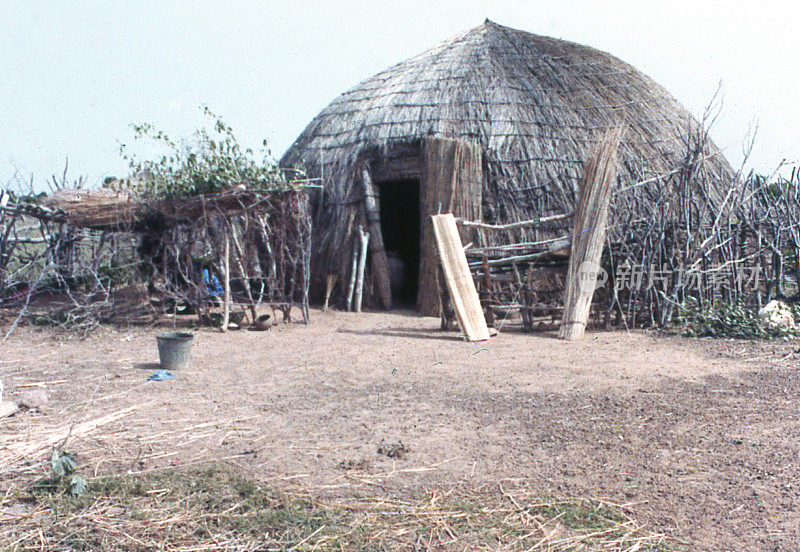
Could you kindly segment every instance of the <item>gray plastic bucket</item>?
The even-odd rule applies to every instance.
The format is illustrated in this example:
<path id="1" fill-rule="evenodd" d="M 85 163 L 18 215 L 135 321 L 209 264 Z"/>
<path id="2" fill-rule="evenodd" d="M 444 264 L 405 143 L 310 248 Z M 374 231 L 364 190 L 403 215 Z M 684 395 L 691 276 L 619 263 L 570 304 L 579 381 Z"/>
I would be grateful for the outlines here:
<path id="1" fill-rule="evenodd" d="M 161 368 L 168 370 L 176 370 L 184 368 L 188 365 L 193 338 L 193 334 L 189 332 L 169 332 L 156 335 Z"/>

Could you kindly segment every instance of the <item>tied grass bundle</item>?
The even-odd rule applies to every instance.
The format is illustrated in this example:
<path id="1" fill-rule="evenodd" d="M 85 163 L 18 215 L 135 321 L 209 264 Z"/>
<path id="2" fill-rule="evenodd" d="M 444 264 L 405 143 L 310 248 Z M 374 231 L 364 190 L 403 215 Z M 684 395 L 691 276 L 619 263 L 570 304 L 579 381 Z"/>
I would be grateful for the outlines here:
<path id="1" fill-rule="evenodd" d="M 606 133 L 602 140 L 585 165 L 580 187 L 577 209 L 575 213 L 571 253 L 568 269 L 563 318 L 559 338 L 571 341 L 582 338 L 588 320 L 594 289 L 594 282 L 581 282 L 581 272 L 587 264 L 598 267 L 605 241 L 610 199 L 616 179 L 616 162 L 617 150 L 625 130 L 624 126 L 617 126 Z"/>

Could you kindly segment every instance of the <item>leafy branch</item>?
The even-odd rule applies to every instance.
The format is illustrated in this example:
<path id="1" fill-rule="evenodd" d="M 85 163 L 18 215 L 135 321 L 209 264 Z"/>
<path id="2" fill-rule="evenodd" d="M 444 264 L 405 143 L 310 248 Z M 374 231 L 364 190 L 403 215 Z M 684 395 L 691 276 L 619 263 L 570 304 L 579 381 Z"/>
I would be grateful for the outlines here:
<path id="1" fill-rule="evenodd" d="M 136 140 L 152 140 L 167 151 L 159 160 L 139 159 L 123 144 L 119 151 L 131 168 L 133 176 L 126 183 L 129 190 L 142 197 L 167 198 L 221 192 L 230 189 L 245 189 L 279 191 L 291 188 L 293 184 L 286 171 L 278 167 L 267 146 L 267 140 L 263 140 L 261 149 L 257 152 L 241 146 L 235 136 L 232 128 L 208 108 L 203 107 L 204 115 L 213 119 L 213 131 L 209 132 L 205 127 L 198 129 L 189 141 L 176 142 L 169 135 L 150 124 L 133 125 Z"/>

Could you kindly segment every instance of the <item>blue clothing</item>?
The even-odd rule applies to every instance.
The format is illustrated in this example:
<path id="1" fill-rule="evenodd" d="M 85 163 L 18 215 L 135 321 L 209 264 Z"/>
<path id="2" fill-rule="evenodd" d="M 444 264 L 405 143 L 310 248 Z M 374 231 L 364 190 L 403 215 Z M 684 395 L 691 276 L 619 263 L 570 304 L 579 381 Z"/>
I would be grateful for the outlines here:
<path id="1" fill-rule="evenodd" d="M 160 369 L 147 378 L 150 381 L 161 381 L 173 379 L 177 376 L 168 371 L 163 369 Z"/>
<path id="2" fill-rule="evenodd" d="M 224 291 L 217 277 L 207 268 L 203 268 L 201 274 L 202 280 L 205 285 L 209 294 L 213 296 L 219 296 L 223 295 Z"/>

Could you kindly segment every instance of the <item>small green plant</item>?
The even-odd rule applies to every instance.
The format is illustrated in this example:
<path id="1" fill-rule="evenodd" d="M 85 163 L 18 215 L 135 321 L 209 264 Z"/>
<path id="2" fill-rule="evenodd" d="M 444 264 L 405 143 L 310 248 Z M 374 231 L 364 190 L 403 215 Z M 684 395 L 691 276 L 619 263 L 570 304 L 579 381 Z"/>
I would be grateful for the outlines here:
<path id="1" fill-rule="evenodd" d="M 45 491 L 51 494 L 65 494 L 75 497 L 85 494 L 87 490 L 87 482 L 83 477 L 75 473 L 77 469 L 77 463 L 74 456 L 68 452 L 57 449 L 53 449 L 50 460 L 51 470 L 51 477 L 39 482 L 34 486 L 34 490 L 39 491 Z"/>
<path id="2" fill-rule="evenodd" d="M 120 152 L 131 168 L 133 177 L 126 181 L 129 190 L 144 197 L 167 198 L 220 192 L 234 187 L 262 190 L 282 190 L 292 186 L 292 182 L 273 159 L 267 147 L 267 141 L 263 140 L 261 149 L 258 154 L 251 149 L 241 147 L 231 128 L 206 106 L 203 113 L 213 120 L 213 130 L 210 134 L 204 127 L 194 132 L 192 139 L 178 143 L 174 141 L 164 132 L 156 129 L 150 124 L 133 125 L 136 140 L 150 139 L 155 142 L 164 153 L 159 160 L 139 160 L 123 143 Z"/>

